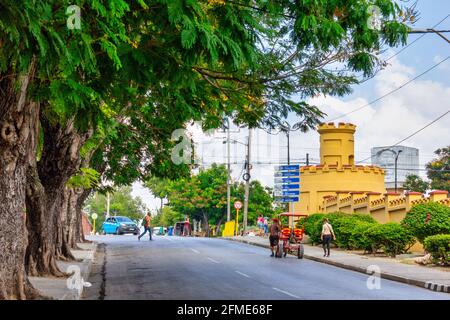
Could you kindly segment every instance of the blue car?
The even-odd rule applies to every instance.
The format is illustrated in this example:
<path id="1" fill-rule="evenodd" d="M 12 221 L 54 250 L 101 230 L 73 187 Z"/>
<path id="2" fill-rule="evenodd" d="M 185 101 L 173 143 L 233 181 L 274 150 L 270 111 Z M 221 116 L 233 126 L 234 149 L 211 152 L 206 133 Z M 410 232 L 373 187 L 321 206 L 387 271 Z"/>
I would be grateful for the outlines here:
<path id="1" fill-rule="evenodd" d="M 140 229 L 137 224 L 127 217 L 121 216 L 109 217 L 111 218 L 106 219 L 102 226 L 103 234 L 114 234 L 121 235 L 127 233 L 131 233 L 135 235 L 139 234 Z"/>

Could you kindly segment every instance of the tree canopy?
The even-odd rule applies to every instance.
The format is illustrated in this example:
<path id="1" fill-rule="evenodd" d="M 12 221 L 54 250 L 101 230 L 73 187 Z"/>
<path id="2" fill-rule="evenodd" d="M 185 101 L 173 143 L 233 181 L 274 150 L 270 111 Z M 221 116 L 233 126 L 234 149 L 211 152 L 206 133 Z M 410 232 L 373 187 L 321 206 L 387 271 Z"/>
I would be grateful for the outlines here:
<path id="1" fill-rule="evenodd" d="M 187 178 L 182 178 L 175 180 L 167 181 L 163 184 L 158 185 L 154 182 L 146 185 L 153 191 L 160 192 L 164 188 L 163 194 L 167 195 L 168 203 L 164 208 L 170 207 L 170 209 L 163 210 L 161 216 L 158 216 L 159 221 L 167 223 L 174 221 L 172 217 L 179 219 L 187 215 L 192 219 L 203 221 L 204 226 L 209 225 L 215 225 L 218 227 L 226 221 L 227 199 L 227 191 L 226 186 L 227 172 L 224 165 L 213 164 L 210 168 L 200 170 L 199 174 L 194 174 Z M 259 214 L 271 217 L 275 214 L 274 201 L 271 189 L 263 187 L 259 181 L 254 180 L 250 183 L 248 219 L 251 224 L 256 224 L 256 219 Z M 243 201 L 244 193 L 244 183 L 234 183 L 231 187 L 231 204 L 238 200 Z M 235 218 L 235 212 L 233 208 L 232 218 Z M 239 220 L 242 221 L 242 214 Z"/>
<path id="2" fill-rule="evenodd" d="M 431 180 L 430 185 L 431 189 L 446 190 L 450 193 L 450 146 L 442 148 L 436 150 L 435 153 L 438 156 L 437 159 L 431 161 L 426 165 L 428 178 Z"/>
<path id="3" fill-rule="evenodd" d="M 405 182 L 403 184 L 403 188 L 408 191 L 418 192 L 425 193 L 429 186 L 429 183 L 425 181 L 418 176 L 413 174 L 409 174 L 406 178 Z"/>

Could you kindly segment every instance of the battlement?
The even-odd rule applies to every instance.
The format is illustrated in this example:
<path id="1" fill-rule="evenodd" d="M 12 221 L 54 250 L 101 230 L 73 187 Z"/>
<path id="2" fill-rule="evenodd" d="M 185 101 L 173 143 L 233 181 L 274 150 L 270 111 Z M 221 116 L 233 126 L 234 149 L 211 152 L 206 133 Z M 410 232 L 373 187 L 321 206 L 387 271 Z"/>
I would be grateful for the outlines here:
<path id="1" fill-rule="evenodd" d="M 412 206 L 431 202 L 435 202 L 450 207 L 450 198 L 448 198 L 448 192 L 444 190 L 437 190 L 430 193 L 428 197 L 424 194 L 416 192 L 409 192 L 404 194 L 389 192 L 383 194 L 375 192 L 364 192 L 336 191 L 334 195 L 328 195 L 323 197 L 320 209 L 323 213 L 338 211 L 349 213 L 371 214 L 379 222 L 383 222 L 393 221 L 398 222 L 403 219 Z"/>
<path id="2" fill-rule="evenodd" d="M 369 173 L 384 174 L 385 170 L 379 167 L 370 165 L 366 166 L 360 165 L 345 165 L 341 166 L 335 165 L 330 165 L 324 164 L 326 165 L 322 165 L 304 166 L 300 167 L 300 174 L 316 173 L 321 172 L 319 173 L 334 172 L 361 172 Z"/>
<path id="3" fill-rule="evenodd" d="M 318 132 L 320 133 L 324 133 L 328 131 L 348 131 L 352 133 L 356 132 L 356 125 L 349 123 L 345 123 L 341 122 L 337 124 L 337 126 L 332 122 L 328 123 L 323 123 L 318 126 Z"/>

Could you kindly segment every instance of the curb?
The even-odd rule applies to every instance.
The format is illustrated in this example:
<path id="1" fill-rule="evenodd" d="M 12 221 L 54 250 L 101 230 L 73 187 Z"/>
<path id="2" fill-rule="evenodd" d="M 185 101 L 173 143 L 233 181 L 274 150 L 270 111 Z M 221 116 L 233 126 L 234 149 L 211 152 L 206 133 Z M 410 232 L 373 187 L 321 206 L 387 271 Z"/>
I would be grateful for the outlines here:
<path id="1" fill-rule="evenodd" d="M 430 290 L 438 292 L 450 293 L 450 285 L 437 284 L 432 282 L 413 279 L 403 277 L 387 273 L 380 273 L 381 278 L 394 281 L 416 286 Z M 365 268 L 355 266 L 322 258 L 309 255 L 305 253 L 304 258 L 318 262 L 327 264 L 335 266 L 341 268 L 362 273 L 367 274 L 367 269 Z M 222 239 L 230 241 L 238 242 L 256 246 L 269 249 L 269 245 L 266 245 L 258 243 L 254 243 L 250 241 L 228 238 L 223 237 Z"/>
<path id="2" fill-rule="evenodd" d="M 83 274 L 83 278 L 86 282 L 87 281 L 90 275 L 92 269 L 92 265 L 95 258 L 95 255 L 97 251 L 98 244 L 97 242 L 93 242 L 94 246 L 92 250 L 91 256 L 92 257 L 83 259 L 83 264 L 85 264 L 86 262 L 87 266 L 85 271 Z"/>
<path id="3" fill-rule="evenodd" d="M 87 282 L 89 278 L 92 268 L 93 260 L 94 262 L 96 251 L 97 253 L 98 243 L 96 242 L 91 242 L 93 243 L 93 247 L 91 251 L 90 256 L 82 260 L 81 263 L 86 266 L 84 272 L 82 272 L 81 277 L 83 282 Z M 80 300 L 83 295 L 84 291 L 86 287 L 83 285 L 79 294 L 69 289 L 69 292 L 65 293 L 59 300 Z"/>

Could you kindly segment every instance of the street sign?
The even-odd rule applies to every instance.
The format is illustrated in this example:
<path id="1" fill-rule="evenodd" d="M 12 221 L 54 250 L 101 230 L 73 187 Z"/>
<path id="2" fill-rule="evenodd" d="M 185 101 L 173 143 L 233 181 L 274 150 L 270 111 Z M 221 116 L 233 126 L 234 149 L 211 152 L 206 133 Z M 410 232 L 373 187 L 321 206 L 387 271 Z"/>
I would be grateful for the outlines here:
<path id="1" fill-rule="evenodd" d="M 293 202 L 297 202 L 299 201 L 299 197 L 280 197 L 275 199 L 277 200 L 275 201 L 285 203 Z"/>
<path id="2" fill-rule="evenodd" d="M 95 220 L 99 217 L 98 216 L 96 213 L 92 213 L 94 214 L 91 214 L 91 218 L 94 220 Z"/>
<path id="3" fill-rule="evenodd" d="M 290 203 L 299 201 L 300 190 L 300 165 L 290 165 L 289 164 L 285 165 L 275 166 L 274 181 L 274 196 L 276 197 L 276 201 L 284 203 Z"/>
<path id="4" fill-rule="evenodd" d="M 296 196 L 300 195 L 300 191 L 298 190 L 279 190 L 274 192 L 275 196 Z"/>
<path id="5" fill-rule="evenodd" d="M 234 208 L 238 210 L 242 208 L 242 202 L 238 201 L 235 201 L 234 204 Z"/>
<path id="6" fill-rule="evenodd" d="M 300 173 L 299 171 L 277 171 L 279 172 L 275 172 L 275 177 L 297 177 L 301 174 Z"/>
<path id="7" fill-rule="evenodd" d="M 298 165 L 287 165 L 275 166 L 275 170 L 280 171 L 287 171 L 294 170 L 298 171 L 300 167 L 300 165 L 296 164 Z"/>
<path id="8" fill-rule="evenodd" d="M 287 190 L 296 189 L 300 189 L 300 185 L 298 184 L 284 184 L 282 185 L 278 185 L 274 186 L 274 190 Z"/>
<path id="9" fill-rule="evenodd" d="M 300 178 L 298 177 L 287 177 L 283 178 L 275 178 L 275 184 L 288 183 L 298 183 L 300 182 Z"/>

